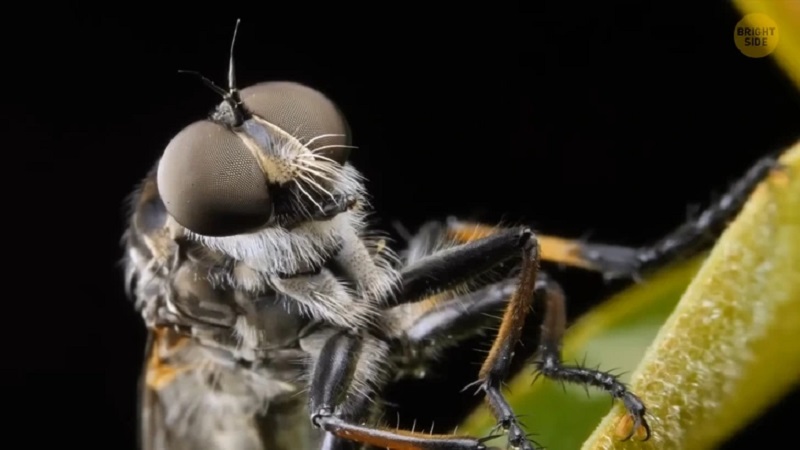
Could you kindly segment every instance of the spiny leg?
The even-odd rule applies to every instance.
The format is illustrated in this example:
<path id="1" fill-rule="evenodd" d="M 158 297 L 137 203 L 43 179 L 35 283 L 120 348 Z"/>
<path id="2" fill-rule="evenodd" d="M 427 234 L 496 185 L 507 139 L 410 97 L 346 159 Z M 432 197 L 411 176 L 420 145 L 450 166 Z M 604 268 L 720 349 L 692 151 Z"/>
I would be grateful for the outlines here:
<path id="1" fill-rule="evenodd" d="M 578 366 L 563 365 L 561 361 L 561 342 L 566 326 L 566 300 L 561 287 L 544 273 L 538 272 L 533 297 L 536 302 L 545 304 L 545 314 L 541 328 L 540 343 L 537 353 L 539 357 L 535 362 L 539 375 L 556 380 L 597 387 L 604 390 L 617 399 L 621 399 L 630 415 L 632 427 L 625 439 L 629 439 L 640 427 L 646 434 L 644 440 L 650 437 L 650 429 L 644 417 L 646 409 L 642 401 L 611 374 Z M 418 347 L 419 353 L 429 350 L 428 342 L 441 342 L 444 336 L 457 339 L 475 333 L 478 325 L 486 323 L 485 314 L 505 305 L 517 285 L 515 279 L 507 279 L 475 292 L 440 303 L 421 316 L 406 331 L 407 346 Z M 492 409 L 500 411 L 499 426 L 509 429 L 511 444 L 515 444 L 514 439 L 524 439 L 524 433 L 514 419 L 513 411 L 505 403 L 497 390 L 487 393 Z"/>
<path id="2" fill-rule="evenodd" d="M 615 378 L 603 373 L 568 367 L 560 365 L 560 341 L 565 325 L 565 310 L 563 294 L 559 297 L 549 293 L 546 287 L 551 284 L 539 270 L 540 257 L 538 241 L 533 232 L 526 228 L 508 228 L 496 230 L 462 245 L 421 258 L 403 272 L 404 290 L 397 303 L 415 301 L 420 297 L 451 288 L 518 255 L 522 252 L 522 262 L 517 286 L 507 303 L 500 327 L 488 356 L 480 370 L 478 383 L 485 392 L 487 400 L 499 426 L 508 431 L 510 446 L 531 450 L 533 447 L 501 391 L 502 384 L 509 374 L 515 347 L 521 336 L 526 317 L 531 308 L 536 292 L 548 299 L 560 299 L 560 303 L 556 302 L 546 318 L 546 328 L 550 334 L 544 342 L 548 365 L 543 367 L 543 372 L 554 377 L 562 373 L 572 375 L 572 381 L 585 381 L 589 384 L 607 388 L 611 393 L 625 402 L 635 423 L 634 429 L 647 424 L 643 420 L 644 407 L 637 397 L 629 393 Z M 448 326 L 448 320 L 420 323 L 419 327 Z M 446 315 L 452 313 L 446 309 L 436 308 L 441 314 Z M 554 347 L 556 359 L 552 359 Z"/>
<path id="3" fill-rule="evenodd" d="M 489 406 L 500 427 L 508 432 L 508 442 L 511 447 L 530 450 L 534 448 L 501 390 L 502 385 L 510 370 L 515 347 L 521 336 L 527 314 L 531 311 L 540 262 L 538 241 L 532 231 L 524 228 L 521 232 L 521 243 L 523 258 L 518 286 L 508 302 L 500 327 L 487 357 L 480 370 L 478 383 L 485 392 Z"/>
<path id="4" fill-rule="evenodd" d="M 339 450 L 350 447 L 348 442 L 355 442 L 382 448 L 402 450 L 482 450 L 486 448 L 482 440 L 469 437 L 452 435 L 436 435 L 362 425 L 358 412 L 363 410 L 364 396 L 354 392 L 354 380 L 359 377 L 359 358 L 371 356 L 363 354 L 363 338 L 343 330 L 331 336 L 323 346 L 313 372 L 310 390 L 310 402 L 311 420 L 314 425 L 323 429 L 329 434 L 324 441 L 324 450 Z"/>
<path id="5" fill-rule="evenodd" d="M 542 273 L 536 283 L 535 292 L 535 301 L 544 303 L 545 311 L 541 330 L 540 341 L 535 362 L 537 373 L 549 379 L 597 387 L 609 393 L 613 398 L 621 400 L 627 410 L 633 425 L 630 432 L 623 440 L 630 439 L 641 427 L 645 432 L 644 441 L 650 438 L 650 429 L 644 416 L 646 411 L 644 403 L 613 375 L 603 371 L 563 364 L 561 357 L 562 340 L 566 326 L 566 300 L 562 288 L 555 282 Z"/>
<path id="6" fill-rule="evenodd" d="M 500 385 L 508 373 L 514 345 L 518 340 L 535 291 L 545 298 L 548 305 L 540 350 L 542 357 L 536 366 L 541 373 L 550 378 L 600 387 L 624 402 L 633 423 L 628 439 L 642 427 L 646 432 L 645 439 L 650 437 L 649 426 L 644 418 L 645 408 L 642 402 L 614 377 L 603 372 L 563 365 L 560 356 L 560 345 L 565 325 L 565 301 L 560 289 L 549 287 L 544 277 L 537 282 L 539 260 L 554 261 L 602 272 L 607 276 L 634 275 L 646 268 L 651 268 L 696 249 L 709 238 L 708 234 L 721 226 L 736 214 L 753 189 L 776 165 L 774 158 L 765 158 L 749 171 L 722 200 L 702 214 L 697 221 L 681 228 L 653 246 L 637 249 L 567 240 L 546 236 L 541 254 L 535 238 L 526 230 L 519 241 L 525 249 L 519 288 L 509 302 L 499 331 L 489 355 L 482 368 L 479 381 L 500 424 L 509 431 L 509 444 L 531 448 L 510 407 L 500 392 Z M 463 246 L 441 252 L 421 259 L 407 268 L 403 274 L 405 288 L 396 303 L 415 302 L 437 291 L 442 291 L 502 262 L 510 256 L 508 245 L 483 245 L 488 241 L 499 244 L 509 236 L 508 230 L 481 225 L 452 222 L 448 225 L 450 237 L 455 241 L 466 242 Z"/>
<path id="7" fill-rule="evenodd" d="M 601 272 L 608 279 L 630 277 L 636 278 L 643 273 L 668 264 L 675 259 L 688 257 L 702 250 L 714 242 L 730 220 L 736 216 L 752 192 L 773 170 L 780 167 L 777 157 L 770 156 L 761 159 L 748 170 L 746 174 L 730 187 L 727 193 L 701 213 L 697 218 L 679 227 L 653 244 L 637 248 L 604 244 L 544 235 L 539 236 L 541 251 L 541 260 L 555 262 L 569 266 Z M 448 234 L 455 242 L 469 242 L 498 232 L 500 228 L 484 224 L 459 221 L 452 219 L 448 222 Z"/>
<path id="8" fill-rule="evenodd" d="M 497 327 L 504 307 L 517 286 L 517 278 L 507 278 L 501 281 L 467 293 L 444 299 L 435 296 L 419 302 L 411 309 L 405 309 L 401 311 L 390 327 L 392 331 L 391 338 L 395 340 L 397 376 L 424 377 L 432 361 L 436 361 L 445 356 L 448 349 L 459 346 L 465 341 L 488 333 Z"/>
<path id="9" fill-rule="evenodd" d="M 602 273 L 610 278 L 614 274 L 623 273 L 630 274 L 636 272 L 638 251 L 636 248 L 583 241 L 555 236 L 537 234 L 540 248 L 540 260 Z M 497 226 L 449 218 L 447 222 L 446 234 L 453 242 L 462 243 L 470 243 L 494 235 L 505 228 Z"/>
<path id="10" fill-rule="evenodd" d="M 695 219 L 679 227 L 652 245 L 636 249 L 635 259 L 631 267 L 620 271 L 610 271 L 605 274 L 607 278 L 613 278 L 630 276 L 665 265 L 675 259 L 685 257 L 698 252 L 708 245 L 713 243 L 726 227 L 728 222 L 737 215 L 755 188 L 774 170 L 780 167 L 777 157 L 769 156 L 759 160 L 740 179 L 736 181 L 720 199 L 708 207 Z M 601 251 L 594 252 L 589 249 L 583 257 L 602 266 L 604 257 Z"/>
<path id="11" fill-rule="evenodd" d="M 544 303 L 545 313 L 538 351 L 539 358 L 535 362 L 538 374 L 553 379 L 598 387 L 606 391 L 615 398 L 621 399 L 629 412 L 634 431 L 640 428 L 646 432 L 649 438 L 649 426 L 644 418 L 645 408 L 642 401 L 612 375 L 600 371 L 574 366 L 565 366 L 560 362 L 561 342 L 566 325 L 565 297 L 560 286 L 545 273 L 538 272 L 534 298 L 537 303 Z M 436 343 L 436 347 L 441 346 L 443 340 L 466 338 L 474 335 L 481 326 L 487 323 L 486 314 L 504 306 L 516 287 L 516 279 L 507 279 L 477 291 L 442 302 L 419 317 L 405 332 L 406 345 L 416 350 L 419 358 L 424 359 L 426 354 L 438 349 L 430 347 L 431 343 Z"/>
<path id="12" fill-rule="evenodd" d="M 505 306 L 518 284 L 516 278 L 509 278 L 475 291 L 442 302 L 427 310 L 413 321 L 412 325 L 405 330 L 403 338 L 411 345 L 423 349 L 433 342 L 440 342 L 446 337 L 454 340 L 473 336 L 488 322 L 488 315 Z"/>
<path id="13" fill-rule="evenodd" d="M 540 251 L 540 260 L 588 270 L 599 270 L 602 269 L 582 256 L 583 250 L 587 243 L 578 240 L 549 235 L 537 234 Z M 450 216 L 447 220 L 443 233 L 445 238 L 455 243 L 462 244 L 473 242 L 495 234 L 508 228 L 506 227 L 477 222 L 463 221 Z M 625 247 L 613 247 L 620 250 L 622 259 L 626 262 L 633 248 Z M 425 225 L 432 227 L 432 223 Z"/>
<path id="14" fill-rule="evenodd" d="M 538 240 L 530 229 L 522 227 L 501 229 L 496 232 L 456 247 L 441 251 L 420 259 L 402 272 L 403 289 L 397 303 L 416 301 L 422 297 L 451 288 L 493 269 L 511 259 L 518 261 L 521 252 L 522 262 L 516 288 L 507 303 L 501 324 L 490 351 L 480 371 L 477 383 L 485 393 L 489 405 L 501 428 L 507 431 L 509 445 L 527 450 L 534 448 L 501 391 L 502 384 L 510 372 L 514 349 L 520 337 L 532 304 L 540 260 Z"/>
<path id="15" fill-rule="evenodd" d="M 520 249 L 530 241 L 532 232 L 525 227 L 503 229 L 495 233 L 476 240 L 437 252 L 419 259 L 401 270 L 402 289 L 390 304 L 392 306 L 420 301 L 430 296 L 450 289 L 469 281 L 473 281 L 475 277 L 496 269 L 505 262 L 519 257 Z"/>

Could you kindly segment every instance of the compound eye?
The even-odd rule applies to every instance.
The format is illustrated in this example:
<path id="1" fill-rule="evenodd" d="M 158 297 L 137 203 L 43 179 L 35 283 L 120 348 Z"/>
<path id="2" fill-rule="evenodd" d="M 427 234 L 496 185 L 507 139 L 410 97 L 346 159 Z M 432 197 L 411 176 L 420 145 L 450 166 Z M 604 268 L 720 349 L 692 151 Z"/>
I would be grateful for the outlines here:
<path id="1" fill-rule="evenodd" d="M 196 233 L 209 236 L 229 236 L 250 231 L 264 225 L 272 214 L 272 205 L 267 186 L 267 180 L 256 159 L 242 140 L 224 126 L 208 121 L 192 123 L 175 136 L 168 145 L 159 163 L 157 178 L 159 192 L 167 210 L 179 224 Z"/>
<path id="2" fill-rule="evenodd" d="M 309 149 L 341 164 L 347 161 L 350 151 L 351 139 L 349 127 L 342 113 L 331 100 L 319 92 L 306 86 L 291 82 L 266 82 L 243 89 L 240 94 L 243 102 L 249 112 L 278 127 L 297 138 Z"/>

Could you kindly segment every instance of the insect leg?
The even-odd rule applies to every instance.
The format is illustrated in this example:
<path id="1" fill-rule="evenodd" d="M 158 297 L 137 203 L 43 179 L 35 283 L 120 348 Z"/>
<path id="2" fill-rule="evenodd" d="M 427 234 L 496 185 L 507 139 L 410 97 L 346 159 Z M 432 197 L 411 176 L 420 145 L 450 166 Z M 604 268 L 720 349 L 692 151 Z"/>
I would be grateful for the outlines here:
<path id="1" fill-rule="evenodd" d="M 356 412 L 363 411 L 364 396 L 354 390 L 354 380 L 359 378 L 358 370 L 363 366 L 358 362 L 364 356 L 364 337 L 345 331 L 334 333 L 325 343 L 313 372 L 309 393 L 310 401 L 311 420 L 314 425 L 337 437 L 337 440 L 327 436 L 324 442 L 326 450 L 347 448 L 348 442 L 356 442 L 382 448 L 396 449 L 447 450 L 482 450 L 486 448 L 482 441 L 474 438 L 452 435 L 435 435 L 367 426 L 362 424 Z"/>
<path id="2" fill-rule="evenodd" d="M 498 331 L 489 353 L 480 370 L 478 384 L 486 394 L 486 398 L 499 426 L 508 432 L 508 444 L 515 448 L 530 449 L 534 448 L 510 406 L 501 391 L 501 387 L 510 370 L 515 347 L 521 336 L 526 317 L 531 310 L 536 282 L 539 271 L 539 246 L 536 236 L 528 229 L 517 230 L 523 257 L 518 285 L 508 302 Z M 478 245 L 486 240 L 480 240 L 473 243 Z"/>
<path id="3" fill-rule="evenodd" d="M 596 244 L 556 236 L 540 234 L 537 233 L 540 249 L 540 260 L 561 264 L 566 266 L 598 271 L 602 271 L 603 267 L 597 262 L 590 261 L 583 256 L 586 251 L 587 247 L 594 249 Z M 475 241 L 497 233 L 505 229 L 499 226 L 476 222 L 464 221 L 451 217 L 447 221 L 444 233 L 447 239 L 461 244 Z M 616 259 L 626 263 L 634 254 L 635 250 L 632 248 L 619 246 L 601 245 L 606 256 L 605 263 L 613 265 Z"/>
<path id="4" fill-rule="evenodd" d="M 501 309 L 505 305 L 517 286 L 517 278 L 509 278 L 467 294 L 453 298 L 435 305 L 425 311 L 407 328 L 403 332 L 403 340 L 409 345 L 417 348 L 419 352 L 426 353 L 430 350 L 431 343 L 440 344 L 444 341 L 456 341 L 461 338 L 472 337 L 486 325 L 490 314 Z"/>
<path id="5" fill-rule="evenodd" d="M 610 271 L 605 274 L 607 278 L 626 277 L 664 265 L 674 259 L 687 256 L 699 251 L 704 247 L 714 242 L 718 235 L 722 233 L 727 225 L 739 212 L 755 188 L 774 170 L 780 166 L 777 157 L 770 156 L 761 159 L 754 165 L 737 181 L 729 189 L 719 200 L 707 208 L 695 219 L 679 227 L 655 243 L 635 250 L 635 255 L 628 267 L 622 270 Z M 605 263 L 605 257 L 601 249 L 594 251 L 587 247 L 582 256 L 588 260 L 602 267 Z"/>
<path id="6" fill-rule="evenodd" d="M 402 271 L 403 287 L 401 302 L 415 301 L 422 297 L 457 285 L 494 268 L 521 253 L 522 262 L 517 286 L 507 304 L 500 326 L 489 353 L 480 370 L 478 384 L 485 393 L 490 407 L 500 426 L 509 433 L 508 444 L 516 448 L 533 449 L 533 445 L 529 440 L 501 391 L 501 385 L 510 372 L 515 345 L 519 340 L 528 314 L 533 302 L 540 261 L 540 250 L 538 239 L 530 229 L 522 227 L 502 229 L 485 237 L 426 256 Z"/>
<path id="7" fill-rule="evenodd" d="M 645 439 L 649 438 L 650 429 L 644 417 L 646 409 L 642 401 L 611 374 L 578 366 L 563 365 L 561 359 L 561 342 L 566 325 L 566 305 L 564 294 L 560 286 L 543 272 L 539 272 L 534 292 L 534 301 L 544 304 L 545 315 L 542 323 L 538 357 L 535 362 L 538 374 L 547 378 L 601 388 L 617 399 L 621 399 L 629 413 L 633 427 L 627 439 L 640 428 L 646 432 Z M 416 348 L 419 354 L 434 352 L 436 348 L 431 349 L 429 343 L 434 342 L 442 346 L 442 340 L 458 339 L 475 333 L 478 328 L 486 322 L 486 313 L 504 305 L 516 286 L 515 280 L 508 279 L 467 295 L 449 300 L 438 305 L 421 316 L 405 332 L 406 343 Z M 502 400 L 495 399 L 498 408 L 502 410 Z M 510 410 L 505 410 L 505 414 L 511 414 Z"/>
<path id="8" fill-rule="evenodd" d="M 389 327 L 391 339 L 396 340 L 396 352 L 394 360 L 397 377 L 404 378 L 408 376 L 414 378 L 426 377 L 431 361 L 436 361 L 446 355 L 448 350 L 457 347 L 467 340 L 481 336 L 490 335 L 499 325 L 504 308 L 517 286 L 517 278 L 511 277 L 470 292 L 445 299 L 433 297 L 411 305 L 401 305 L 399 311 L 389 310 L 386 315 L 394 315 Z"/>
<path id="9" fill-rule="evenodd" d="M 646 433 L 644 440 L 650 439 L 650 429 L 644 417 L 646 410 L 644 403 L 613 375 L 602 371 L 578 366 L 564 365 L 561 359 L 561 352 L 562 340 L 566 326 L 566 300 L 562 289 L 557 283 L 546 276 L 540 276 L 536 284 L 535 293 L 535 301 L 544 303 L 544 316 L 541 328 L 540 342 L 535 363 L 537 372 L 543 376 L 555 380 L 593 386 L 604 390 L 610 394 L 613 398 L 622 400 L 632 421 L 632 427 L 629 433 L 623 440 L 630 439 L 638 430 L 643 429 Z"/>
<path id="10" fill-rule="evenodd" d="M 519 255 L 520 249 L 528 244 L 533 234 L 526 228 L 507 228 L 477 240 L 444 250 L 422 258 L 401 270 L 402 290 L 391 305 L 416 302 L 436 293 L 450 289 L 486 272 L 496 268 L 501 264 Z M 538 249 L 537 251 L 537 268 L 538 266 Z"/>
<path id="11" fill-rule="evenodd" d="M 570 239 L 553 236 L 539 235 L 541 261 L 548 261 L 600 272 L 608 279 L 630 277 L 636 277 L 643 272 L 658 268 L 677 258 L 691 256 L 713 242 L 724 229 L 728 222 L 740 211 L 747 199 L 761 181 L 780 165 L 774 155 L 760 159 L 748 172 L 729 188 L 728 192 L 695 219 L 679 227 L 652 245 L 636 248 Z M 484 224 L 449 220 L 447 230 L 448 237 L 456 242 L 470 242 L 499 232 L 500 228 Z"/>

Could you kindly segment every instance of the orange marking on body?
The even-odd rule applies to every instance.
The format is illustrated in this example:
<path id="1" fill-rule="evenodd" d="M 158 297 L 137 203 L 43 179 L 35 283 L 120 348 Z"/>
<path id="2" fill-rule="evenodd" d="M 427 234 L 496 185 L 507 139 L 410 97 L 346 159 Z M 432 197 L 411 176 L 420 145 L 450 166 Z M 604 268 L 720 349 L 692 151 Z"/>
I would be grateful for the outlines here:
<path id="1" fill-rule="evenodd" d="M 171 365 L 165 361 L 165 357 L 169 354 L 174 352 L 184 346 L 189 342 L 188 338 L 179 335 L 168 328 L 164 327 L 159 327 L 153 330 L 154 335 L 152 349 L 148 362 L 146 372 L 146 383 L 149 388 L 156 390 L 160 390 L 170 383 L 181 373 L 189 369 L 189 366 L 177 367 Z"/>
<path id="2" fill-rule="evenodd" d="M 546 261 L 559 263 L 574 267 L 589 269 L 596 269 L 593 265 L 580 257 L 581 242 L 577 241 L 553 236 L 541 235 L 537 235 L 540 248 L 540 259 Z M 448 236 L 452 239 L 459 243 L 466 243 L 489 236 L 495 233 L 501 228 L 479 223 L 466 222 L 453 225 L 448 229 Z"/>

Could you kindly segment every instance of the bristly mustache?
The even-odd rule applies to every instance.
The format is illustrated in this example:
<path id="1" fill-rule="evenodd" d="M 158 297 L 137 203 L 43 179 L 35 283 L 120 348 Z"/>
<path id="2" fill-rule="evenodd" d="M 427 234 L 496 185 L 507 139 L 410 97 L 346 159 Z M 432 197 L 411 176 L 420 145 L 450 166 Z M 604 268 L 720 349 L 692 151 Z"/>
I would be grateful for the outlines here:
<path id="1" fill-rule="evenodd" d="M 307 148 L 317 140 L 341 135 L 323 134 L 301 143 L 305 147 L 305 151 L 295 152 L 287 159 L 295 182 L 296 195 L 303 197 L 321 212 L 325 209 L 322 202 L 318 201 L 319 196 L 327 197 L 336 202 L 336 195 L 352 193 L 336 191 L 351 191 L 351 188 L 362 185 L 363 178 L 358 172 L 343 170 L 343 166 L 323 154 L 328 150 L 342 148 L 356 149 L 355 146 L 337 144 L 325 145 L 308 152 Z M 305 205 L 305 201 L 299 203 Z"/>

